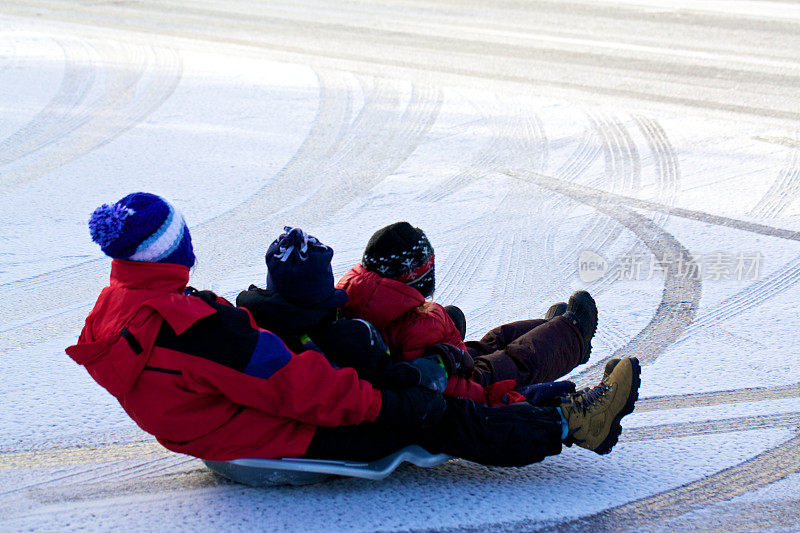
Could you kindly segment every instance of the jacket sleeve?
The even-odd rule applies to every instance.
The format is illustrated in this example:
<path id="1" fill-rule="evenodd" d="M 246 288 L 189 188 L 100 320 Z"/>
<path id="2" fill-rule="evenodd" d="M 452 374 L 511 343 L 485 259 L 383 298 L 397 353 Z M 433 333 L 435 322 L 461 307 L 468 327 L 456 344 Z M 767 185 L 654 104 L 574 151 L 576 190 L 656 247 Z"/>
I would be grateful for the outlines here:
<path id="1" fill-rule="evenodd" d="M 381 395 L 368 382 L 360 380 L 353 369 L 334 369 L 321 353 L 310 351 L 294 355 L 277 335 L 255 326 L 248 311 L 218 303 L 210 303 L 216 312 L 199 320 L 180 334 L 176 333 L 167 322 L 163 323 L 155 342 L 158 346 L 193 356 L 186 359 L 182 369 L 184 375 L 197 392 L 209 394 L 221 394 L 238 404 L 258 409 L 273 415 L 315 425 L 334 426 L 355 424 L 376 419 L 381 406 Z"/>
<path id="2" fill-rule="evenodd" d="M 457 328 L 442 306 L 436 303 L 430 303 L 425 305 L 423 310 L 415 308 L 391 323 L 385 331 L 393 356 L 403 361 L 410 361 L 422 356 L 426 348 L 435 344 L 446 343 L 456 346 L 462 349 L 466 349 Z"/>
<path id="3" fill-rule="evenodd" d="M 322 354 L 311 350 L 293 355 L 280 368 L 267 378 L 253 375 L 227 368 L 211 368 L 206 372 L 190 371 L 188 378 L 205 391 L 212 390 L 222 394 L 235 403 L 261 410 L 270 414 L 317 426 L 328 426 L 353 425 L 376 420 L 381 407 L 381 394 L 367 382 L 360 380 L 353 369 L 333 369 Z"/>

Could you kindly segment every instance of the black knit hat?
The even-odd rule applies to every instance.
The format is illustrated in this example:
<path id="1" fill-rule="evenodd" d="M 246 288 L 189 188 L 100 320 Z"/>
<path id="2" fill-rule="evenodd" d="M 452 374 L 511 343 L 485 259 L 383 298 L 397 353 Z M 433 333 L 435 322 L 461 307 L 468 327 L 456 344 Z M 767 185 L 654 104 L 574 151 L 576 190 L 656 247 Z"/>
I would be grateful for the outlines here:
<path id="1" fill-rule="evenodd" d="M 413 227 L 407 222 L 398 222 L 380 229 L 372 235 L 365 249 L 362 260 L 362 264 L 367 270 L 375 272 L 381 276 L 397 280 L 415 288 L 425 297 L 432 295 L 435 287 L 434 251 L 424 232 L 418 228 Z"/>
<path id="2" fill-rule="evenodd" d="M 344 306 L 348 296 L 345 290 L 335 288 L 331 265 L 333 250 L 299 228 L 294 228 L 286 226 L 284 232 L 269 247 L 265 256 L 268 271 L 266 281 L 267 289 L 275 291 L 288 301 L 302 307 L 314 309 L 335 308 Z"/>

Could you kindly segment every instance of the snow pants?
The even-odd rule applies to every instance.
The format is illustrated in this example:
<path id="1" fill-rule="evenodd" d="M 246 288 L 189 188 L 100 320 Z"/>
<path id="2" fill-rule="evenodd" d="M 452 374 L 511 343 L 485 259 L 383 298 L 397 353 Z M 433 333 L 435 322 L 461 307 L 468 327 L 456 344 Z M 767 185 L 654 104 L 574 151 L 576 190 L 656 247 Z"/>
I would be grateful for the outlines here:
<path id="1" fill-rule="evenodd" d="M 562 446 L 561 435 L 562 427 L 561 416 L 556 407 L 535 407 L 526 402 L 491 408 L 463 399 L 447 398 L 447 409 L 443 418 L 432 427 L 425 429 L 397 427 L 367 422 L 358 426 L 318 427 L 304 458 L 370 461 L 387 456 L 409 445 L 415 444 L 434 454 L 443 453 L 486 465 L 497 466 L 522 466 L 541 461 L 546 457 L 560 453 Z"/>
<path id="2" fill-rule="evenodd" d="M 557 316 L 550 320 L 536 319 L 519 321 L 500 326 L 490 331 L 479 341 L 466 341 L 467 348 L 475 363 L 475 369 L 472 379 L 485 386 L 501 380 L 514 379 L 519 387 L 537 383 L 555 381 L 572 370 L 580 363 L 582 355 L 582 345 L 578 330 L 564 316 Z"/>

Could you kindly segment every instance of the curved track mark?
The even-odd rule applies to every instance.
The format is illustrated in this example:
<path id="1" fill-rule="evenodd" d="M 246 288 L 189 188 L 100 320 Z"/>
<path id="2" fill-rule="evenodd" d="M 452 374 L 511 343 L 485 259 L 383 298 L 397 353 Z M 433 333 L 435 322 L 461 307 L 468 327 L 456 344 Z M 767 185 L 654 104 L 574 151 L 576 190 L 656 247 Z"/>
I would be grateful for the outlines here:
<path id="1" fill-rule="evenodd" d="M 545 528 L 540 531 L 584 530 L 603 531 L 640 530 L 704 507 L 729 500 L 781 480 L 800 471 L 800 435 L 797 435 L 782 444 L 739 464 L 697 481 L 584 518 L 562 523 L 554 528 Z"/>
<path id="2" fill-rule="evenodd" d="M 750 213 L 752 216 L 764 218 L 775 218 L 781 215 L 784 210 L 800 195 L 800 148 L 793 151 L 791 160 L 788 166 L 781 170 L 776 180 L 765 194 L 753 208 Z"/>
<path id="3" fill-rule="evenodd" d="M 75 108 L 59 109 L 37 118 L 53 121 L 49 124 L 41 124 L 48 130 L 31 140 L 32 144 L 22 142 L 22 152 L 16 155 L 12 152 L 12 159 L 28 153 L 34 156 L 32 160 L 3 172 L 0 193 L 7 192 L 36 179 L 112 141 L 138 124 L 162 105 L 174 91 L 181 79 L 182 69 L 181 61 L 177 51 L 169 49 L 142 49 L 108 43 L 98 44 L 100 57 L 110 64 L 121 55 L 128 58 L 127 64 L 133 65 L 133 69 L 112 67 L 108 71 L 107 90 L 105 95 L 90 107 L 75 113 Z M 151 79 L 146 82 L 141 82 L 146 73 Z"/>
<path id="4" fill-rule="evenodd" d="M 78 111 L 86 99 L 96 79 L 96 68 L 84 43 L 57 41 L 64 54 L 65 66 L 61 83 L 56 93 L 42 110 L 32 117 L 30 121 L 0 143 L 0 167 L 43 148 L 56 141 L 86 121 L 90 115 Z"/>
<path id="5" fill-rule="evenodd" d="M 666 261 L 668 265 L 666 271 L 662 299 L 652 320 L 634 338 L 614 353 L 613 357 L 632 356 L 638 357 L 643 364 L 651 363 L 684 332 L 695 317 L 701 295 L 702 280 L 688 279 L 676 272 L 677 267 L 672 261 Z M 512 175 L 568 196 L 579 202 L 589 205 L 615 219 L 639 237 L 657 258 L 664 260 L 669 257 L 688 256 L 688 251 L 672 236 L 647 218 L 624 207 L 606 202 L 604 198 L 590 195 L 573 185 L 564 183 L 559 180 L 525 172 L 517 171 Z M 608 358 L 604 358 L 573 377 L 576 382 L 590 381 L 599 374 Z"/>

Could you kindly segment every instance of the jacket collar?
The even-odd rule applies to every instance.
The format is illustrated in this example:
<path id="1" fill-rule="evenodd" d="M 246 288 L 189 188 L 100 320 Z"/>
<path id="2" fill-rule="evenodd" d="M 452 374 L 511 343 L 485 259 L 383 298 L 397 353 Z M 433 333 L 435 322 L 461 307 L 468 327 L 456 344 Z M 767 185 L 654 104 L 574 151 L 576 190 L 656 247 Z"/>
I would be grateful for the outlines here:
<path id="1" fill-rule="evenodd" d="M 168 263 L 145 262 L 114 259 L 111 266 L 110 283 L 112 287 L 166 291 L 182 293 L 189 281 L 189 268 L 183 265 Z"/>
<path id="2" fill-rule="evenodd" d="M 350 298 L 343 308 L 353 315 L 364 319 L 381 329 L 407 312 L 425 303 L 425 299 L 419 291 L 399 281 L 381 277 L 377 273 L 369 271 L 361 264 L 356 264 L 340 281 L 338 286 L 346 289 Z"/>

